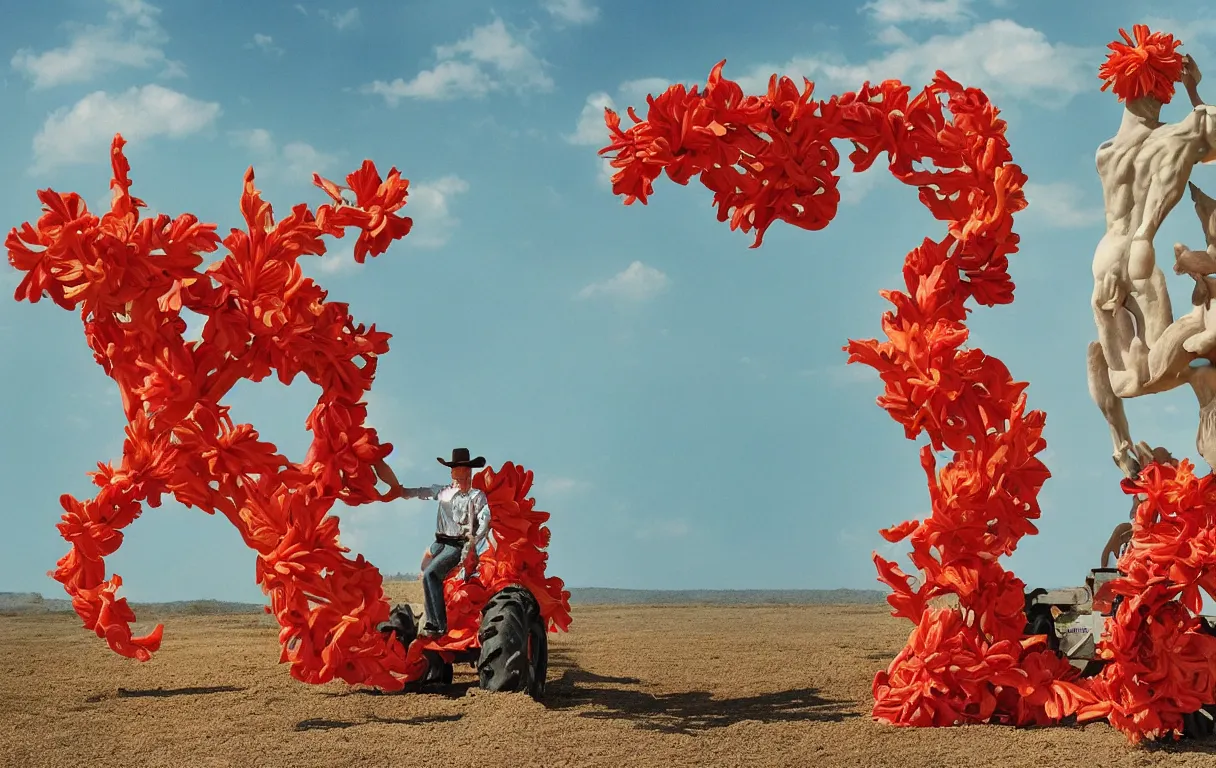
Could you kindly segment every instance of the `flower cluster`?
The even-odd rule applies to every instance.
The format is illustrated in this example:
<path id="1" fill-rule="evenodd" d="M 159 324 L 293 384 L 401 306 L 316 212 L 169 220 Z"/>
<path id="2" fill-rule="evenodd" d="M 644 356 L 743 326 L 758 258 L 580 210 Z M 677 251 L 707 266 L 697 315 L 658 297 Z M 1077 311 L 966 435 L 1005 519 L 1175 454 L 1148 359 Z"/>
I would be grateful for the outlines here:
<path id="1" fill-rule="evenodd" d="M 1182 43 L 1169 34 L 1150 31 L 1146 25 L 1138 24 L 1133 26 L 1134 41 L 1123 29 L 1118 30 L 1124 42 L 1116 41 L 1107 44 L 1111 52 L 1097 74 L 1103 81 L 1102 92 L 1109 88 L 1122 102 L 1131 102 L 1144 97 L 1151 97 L 1164 104 L 1171 101 L 1175 91 L 1175 84 L 1182 79 L 1183 57 L 1175 51 Z"/>
<path id="2" fill-rule="evenodd" d="M 1216 481 L 1211 474 L 1198 478 L 1191 463 L 1182 460 L 1177 466 L 1155 463 L 1143 468 L 1137 480 L 1124 480 L 1125 492 L 1145 494 L 1134 515 L 1131 542 L 1117 565 L 1123 576 L 1109 584 L 1114 594 L 1122 597 L 1114 618 L 1107 621 L 1107 634 L 1099 645 L 1098 652 L 1107 662 L 1099 676 L 1089 681 L 1096 701 L 1078 713 L 1082 719 L 1106 718 L 1134 741 L 1182 734 L 1183 717 L 1213 703 L 1216 686 L 1216 637 L 1199 616 L 1203 592 L 1216 596 Z"/>
<path id="3" fill-rule="evenodd" d="M 999 360 L 967 346 L 966 301 L 992 306 L 1014 299 L 1007 258 L 1019 248 L 1011 215 L 1025 207 L 1023 171 L 1012 161 L 1003 120 L 983 92 L 962 86 L 940 72 L 919 94 L 897 81 L 863 85 L 859 91 L 816 101 L 811 83 L 771 77 L 766 95 L 746 97 L 738 85 L 722 77 L 722 63 L 713 69 L 704 90 L 675 85 L 657 97 L 649 97 L 645 120 L 630 112 L 634 125 L 624 130 L 616 113 L 605 113 L 612 143 L 600 152 L 614 155 L 614 193 L 645 203 L 660 172 L 681 185 L 696 177 L 713 192 L 719 219 L 745 231 L 756 228 L 755 248 L 769 225 L 777 219 L 809 230 L 821 229 L 834 217 L 839 203 L 836 140 L 850 141 L 853 171 L 864 171 L 882 157 L 893 176 L 918 189 L 921 201 L 948 229 L 942 240 L 926 240 L 906 256 L 903 273 L 906 291 L 884 291 L 894 309 L 881 319 L 886 341 L 850 341 L 849 360 L 876 368 L 886 387 L 878 403 L 903 427 L 909 440 L 928 435 L 922 456 L 932 500 L 932 515 L 882 531 L 889 542 L 910 541 L 912 562 L 924 576 L 916 587 L 895 563 L 874 555 L 881 581 L 891 586 L 894 612 L 917 624 L 906 647 L 874 681 L 875 718 L 902 726 L 992 722 L 1026 724 L 1058 721 L 1093 700 L 1067 663 L 1045 648 L 1043 637 L 1024 639 L 1024 584 L 999 564 L 1024 535 L 1036 533 L 1037 495 L 1050 474 L 1037 456 L 1045 447 L 1043 412 L 1027 410 L 1025 389 Z M 932 609 L 929 602 L 949 595 L 957 599 L 959 608 Z M 935 451 L 953 451 L 953 460 L 938 470 Z"/>
<path id="4" fill-rule="evenodd" d="M 338 518 L 330 513 L 336 500 L 354 506 L 383 499 L 371 466 L 393 450 L 367 425 L 364 398 L 374 380 L 378 357 L 388 351 L 389 334 L 355 323 L 345 304 L 326 301 L 326 291 L 300 271 L 299 257 L 326 254 L 325 236 L 340 238 L 355 229 L 355 259 L 380 255 L 411 230 L 411 219 L 401 215 L 409 185 L 394 167 L 384 179 L 370 160 L 346 177 L 346 186 L 313 176 L 332 201 L 313 210 L 301 203 L 278 222 L 247 171 L 240 206 L 247 229 L 233 231 L 221 242 L 229 254 L 200 272 L 205 255 L 220 248 L 216 227 L 192 216 L 140 218 L 144 203 L 130 194 L 129 167 L 120 135 L 112 142 L 112 208 L 99 217 L 90 213 L 77 193 L 38 192 L 45 211 L 38 221 L 12 230 L 5 241 L 10 263 L 24 274 L 14 298 L 35 303 L 45 296 L 65 309 L 80 311 L 94 359 L 118 385 L 128 423 L 120 466 L 103 465 L 91 476 L 100 491 L 86 502 L 64 494 L 59 530 L 72 547 L 51 575 L 63 584 L 83 622 L 121 655 L 147 661 L 160 645 L 163 627 L 139 638 L 132 635 L 133 611 L 116 593 L 122 582 L 117 574 L 107 579 L 104 558 L 118 550 L 126 526 L 169 493 L 182 504 L 226 516 L 257 555 L 255 572 L 281 628 L 282 657 L 296 679 L 312 684 L 335 680 L 401 689 L 408 665 L 404 648 L 376 628 L 390 614 L 379 571 L 360 555 L 351 559 L 339 540 Z M 493 558 L 500 570 L 543 592 L 546 615 L 563 630 L 568 623 L 568 599 L 560 580 L 545 578 L 546 513 L 534 512 L 526 494 L 532 475 L 509 464 L 497 474 L 482 474 L 497 526 L 519 528 L 519 536 L 504 530 Z M 302 374 L 323 392 L 306 422 L 313 440 L 303 461 L 292 464 L 248 424 L 234 424 L 222 399 L 239 380 L 261 381 L 273 373 L 286 385 Z M 186 341 L 183 307 L 207 318 L 200 341 Z"/>

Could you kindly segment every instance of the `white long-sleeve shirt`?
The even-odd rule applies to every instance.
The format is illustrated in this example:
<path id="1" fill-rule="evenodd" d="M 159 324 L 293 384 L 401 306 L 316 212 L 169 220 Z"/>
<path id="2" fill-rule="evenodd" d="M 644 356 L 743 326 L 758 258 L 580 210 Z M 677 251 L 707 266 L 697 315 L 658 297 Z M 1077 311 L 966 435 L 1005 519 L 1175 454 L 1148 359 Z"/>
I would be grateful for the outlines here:
<path id="1" fill-rule="evenodd" d="M 483 492 L 477 489 L 471 488 L 466 492 L 461 492 L 456 484 L 436 485 L 406 489 L 412 498 L 438 500 L 436 531 L 440 535 L 456 537 L 467 537 L 469 533 L 470 523 L 475 521 L 475 530 L 472 545 L 479 554 L 483 550 L 489 530 L 490 512 L 488 500 Z"/>

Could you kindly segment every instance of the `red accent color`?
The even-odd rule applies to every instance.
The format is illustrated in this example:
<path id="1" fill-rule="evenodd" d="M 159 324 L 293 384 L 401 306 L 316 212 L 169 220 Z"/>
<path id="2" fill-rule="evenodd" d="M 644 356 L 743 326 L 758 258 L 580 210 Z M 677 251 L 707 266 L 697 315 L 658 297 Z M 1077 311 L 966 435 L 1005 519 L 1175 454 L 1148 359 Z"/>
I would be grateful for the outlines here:
<path id="1" fill-rule="evenodd" d="M 1159 32 L 1151 32 L 1145 24 L 1133 25 L 1134 40 L 1123 28 L 1118 31 L 1123 40 L 1107 44 L 1111 52 L 1097 74 L 1103 81 L 1102 92 L 1110 88 L 1120 101 L 1128 103 L 1149 95 L 1164 104 L 1171 101 L 1175 91 L 1175 84 L 1182 79 L 1183 57 L 1175 51 L 1182 43 L 1171 35 Z"/>
<path id="2" fill-rule="evenodd" d="M 147 661 L 160 646 L 162 627 L 143 637 L 132 637 L 133 611 L 114 595 L 123 582 L 117 574 L 106 580 L 104 557 L 118 550 L 126 526 L 168 492 L 186 505 L 226 516 L 257 555 L 256 575 L 281 626 L 282 658 L 298 681 L 321 684 L 336 679 L 394 690 L 423 672 L 407 656 L 399 643 L 375 629 L 389 614 L 380 572 L 360 555 L 351 560 L 339 540 L 338 517 L 329 514 L 337 499 L 352 506 L 382 500 L 371 464 L 392 452 L 367 425 L 364 396 L 371 388 L 379 356 L 388 352 L 390 334 L 354 323 L 346 304 L 326 301 L 326 291 L 300 271 L 299 257 L 327 253 L 323 236 L 343 237 L 347 228 L 356 229 L 355 260 L 378 255 L 409 232 L 412 220 L 397 213 L 406 203 L 408 184 L 394 167 L 383 180 L 370 160 L 345 179 L 357 202 L 344 205 L 338 184 L 313 176 L 334 201 L 313 211 L 301 203 L 277 223 L 247 170 L 240 206 L 248 229 L 234 230 L 222 241 L 229 254 L 200 273 L 204 255 L 219 249 L 216 227 L 191 216 L 139 218 L 143 202 L 132 196 L 123 138 L 116 136 L 112 148 L 112 208 L 100 217 L 90 214 L 79 194 L 40 190 L 43 217 L 11 231 L 5 242 L 11 265 L 25 273 L 14 298 L 35 303 L 46 296 L 63 308 L 80 312 L 95 359 L 118 385 L 128 423 L 121 466 L 100 465 L 92 477 L 100 492 L 85 502 L 64 494 L 59 530 L 72 547 L 51 575 L 63 584 L 83 622 L 119 654 Z M 498 546 L 483 559 L 484 587 L 448 588 L 466 645 L 476 643 L 475 620 L 489 595 L 504 583 L 519 581 L 534 591 L 551 626 L 564 631 L 570 623 L 568 597 L 560 579 L 545 576 L 548 516 L 526 498 L 532 474 L 509 463 L 496 474 L 486 469 L 476 480 L 489 496 Z M 301 372 L 323 391 L 306 423 L 314 438 L 302 463 L 291 463 L 248 424 L 234 424 L 221 400 L 239 380 L 260 381 L 273 373 L 287 385 Z M 186 341 L 182 307 L 208 318 L 200 341 Z"/>

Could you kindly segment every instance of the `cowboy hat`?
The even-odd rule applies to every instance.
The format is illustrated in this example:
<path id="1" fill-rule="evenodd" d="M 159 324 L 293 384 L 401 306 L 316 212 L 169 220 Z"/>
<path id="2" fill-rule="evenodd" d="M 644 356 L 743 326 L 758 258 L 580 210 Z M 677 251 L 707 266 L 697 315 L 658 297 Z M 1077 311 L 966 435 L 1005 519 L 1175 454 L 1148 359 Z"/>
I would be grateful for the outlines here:
<path id="1" fill-rule="evenodd" d="M 474 459 L 470 459 L 470 451 L 466 448 L 455 448 L 452 452 L 452 457 L 451 461 L 445 461 L 442 457 L 437 457 L 438 462 L 448 467 L 453 468 L 457 467 L 480 468 L 485 466 L 486 462 L 485 458 L 480 456 Z"/>

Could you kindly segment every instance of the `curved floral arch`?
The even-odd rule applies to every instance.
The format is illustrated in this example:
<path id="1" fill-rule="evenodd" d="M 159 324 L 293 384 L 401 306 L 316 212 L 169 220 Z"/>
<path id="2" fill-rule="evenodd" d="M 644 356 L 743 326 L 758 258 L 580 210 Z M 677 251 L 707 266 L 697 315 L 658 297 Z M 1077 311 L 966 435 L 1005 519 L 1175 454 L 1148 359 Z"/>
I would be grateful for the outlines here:
<path id="1" fill-rule="evenodd" d="M 924 579 L 916 584 L 892 561 L 872 555 L 895 612 L 915 625 L 904 649 L 873 679 L 874 718 L 898 725 L 947 725 L 969 723 L 1049 724 L 1073 715 L 1085 719 L 1105 717 L 1134 740 L 1182 729 L 1181 715 L 1211 700 L 1211 682 L 1216 676 L 1214 647 L 1177 608 L 1162 608 L 1156 616 L 1173 624 L 1149 631 L 1148 609 L 1139 610 L 1104 646 L 1115 660 L 1099 678 L 1084 682 L 1067 661 L 1047 650 L 1043 636 L 1025 637 L 1025 583 L 1000 564 L 1024 536 L 1037 533 L 1038 495 L 1050 474 L 1040 459 L 1046 413 L 1029 410 L 1025 382 L 1015 382 L 1003 362 L 967 345 L 967 301 L 987 306 L 1012 303 L 1014 285 L 1008 274 L 1009 256 L 1019 251 L 1012 215 L 1025 208 L 1025 175 L 1010 155 L 1005 123 L 983 91 L 961 85 L 941 72 L 918 93 L 896 80 L 864 84 L 856 91 L 816 101 L 813 84 L 772 76 L 766 94 L 751 96 L 723 75 L 720 61 L 702 89 L 677 84 L 648 99 L 644 120 L 629 108 L 632 125 L 623 129 L 618 113 L 605 109 L 610 142 L 601 152 L 613 158 L 613 191 L 628 204 L 648 202 L 660 173 L 682 186 L 697 178 L 713 193 L 718 219 L 754 236 L 755 249 L 773 221 L 819 231 L 837 214 L 840 157 L 832 141 L 850 141 L 852 170 L 864 171 L 884 156 L 890 173 L 911 187 L 947 232 L 941 239 L 925 239 L 903 259 L 903 289 L 881 293 L 894 307 L 881 318 L 885 340 L 850 340 L 848 359 L 876 369 L 885 386 L 877 404 L 902 425 L 909 440 L 929 436 L 921 454 L 933 512 L 923 520 L 909 520 L 881 531 L 886 541 L 911 543 L 910 559 Z M 1144 69 L 1145 60 L 1171 70 L 1173 46 L 1137 28 L 1137 42 L 1151 51 L 1115 51 L 1100 77 L 1117 81 L 1116 93 L 1167 96 L 1160 73 Z M 1216 523 L 1216 494 L 1187 476 L 1184 467 L 1178 480 L 1193 500 L 1204 496 L 1206 523 Z M 1172 470 L 1153 467 L 1144 472 L 1152 504 L 1165 503 L 1160 483 Z M 1159 549 L 1158 579 L 1177 560 Z M 1138 595 L 1148 582 L 1134 578 L 1120 587 Z M 952 451 L 952 460 L 939 469 L 935 452 Z M 1203 583 L 1216 587 L 1216 570 L 1203 570 Z M 956 600 L 959 608 L 934 608 L 947 596 Z"/>
<path id="2" fill-rule="evenodd" d="M 240 207 L 246 226 L 220 241 L 215 227 L 192 216 L 140 218 L 144 202 L 132 196 L 123 138 L 117 135 L 112 145 L 112 207 L 99 217 L 89 212 L 79 194 L 41 190 L 42 216 L 11 231 L 5 241 L 10 263 L 24 274 L 13 298 L 36 303 L 45 296 L 64 309 L 79 310 L 95 360 L 118 385 L 128 423 L 120 466 L 101 464 L 92 476 L 99 492 L 84 502 L 65 494 L 59 531 L 72 547 L 50 575 L 62 583 L 83 623 L 120 655 L 147 661 L 161 644 L 163 626 L 139 638 L 132 633 L 133 612 L 118 592 L 121 576 L 106 577 L 105 557 L 119 549 L 127 525 L 170 493 L 183 505 L 226 516 L 256 555 L 256 574 L 280 627 L 281 659 L 303 683 L 323 683 L 336 679 L 395 691 L 415 675 L 398 640 L 376 629 L 390 615 L 378 569 L 340 544 L 334 502 L 356 505 L 382 500 L 371 465 L 392 451 L 368 425 L 364 395 L 371 389 L 379 356 L 388 353 L 390 334 L 354 322 L 345 303 L 328 302 L 323 288 L 302 273 L 299 258 L 326 254 L 325 238 L 357 232 L 353 257 L 361 264 L 410 232 L 412 220 L 398 213 L 406 203 L 409 182 L 394 168 L 383 178 L 369 160 L 339 185 L 314 175 L 314 181 L 332 200 L 314 210 L 300 203 L 279 221 L 255 186 L 252 167 L 246 172 Z M 511 464 L 477 475 L 490 497 L 500 542 L 487 564 L 498 581 L 510 577 L 533 588 L 552 627 L 569 626 L 569 596 L 558 579 L 545 576 L 548 513 L 534 511 L 530 472 Z M 285 385 L 302 373 L 322 391 L 306 423 L 313 440 L 303 461 L 292 464 L 248 424 L 234 424 L 222 399 L 239 380 L 260 381 L 273 373 Z M 186 341 L 182 307 L 206 317 L 201 341 Z M 461 619 L 467 622 L 485 595 L 471 591 L 463 597 Z M 229 254 L 200 272 L 204 257 L 223 244 Z"/>

